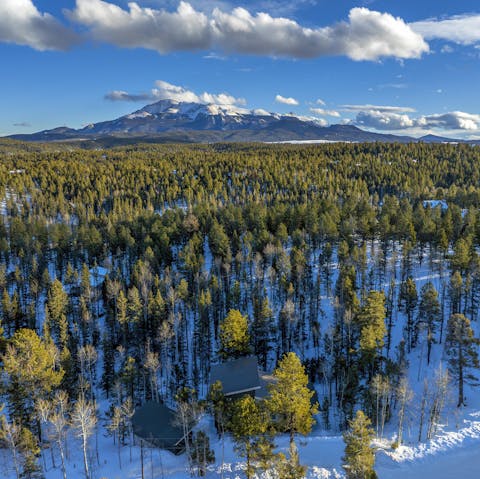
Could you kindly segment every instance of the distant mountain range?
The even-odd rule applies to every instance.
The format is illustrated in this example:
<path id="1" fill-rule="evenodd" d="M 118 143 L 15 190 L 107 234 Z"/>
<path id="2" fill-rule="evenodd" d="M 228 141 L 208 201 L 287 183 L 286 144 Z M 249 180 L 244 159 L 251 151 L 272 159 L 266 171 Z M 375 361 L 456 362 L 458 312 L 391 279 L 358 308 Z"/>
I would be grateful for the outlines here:
<path id="1" fill-rule="evenodd" d="M 91 124 L 81 129 L 62 127 L 30 134 L 19 134 L 8 137 L 18 140 L 48 142 L 109 139 L 113 142 L 137 141 L 160 142 L 217 142 L 221 141 L 234 142 L 356 142 L 411 142 L 422 141 L 430 143 L 457 142 L 463 141 L 429 135 L 419 138 L 369 132 L 352 125 L 337 125 L 322 126 L 316 118 L 273 113 L 258 109 L 250 110 L 230 105 L 205 104 L 182 102 L 166 99 L 149 105 L 132 113 L 113 120 Z"/>

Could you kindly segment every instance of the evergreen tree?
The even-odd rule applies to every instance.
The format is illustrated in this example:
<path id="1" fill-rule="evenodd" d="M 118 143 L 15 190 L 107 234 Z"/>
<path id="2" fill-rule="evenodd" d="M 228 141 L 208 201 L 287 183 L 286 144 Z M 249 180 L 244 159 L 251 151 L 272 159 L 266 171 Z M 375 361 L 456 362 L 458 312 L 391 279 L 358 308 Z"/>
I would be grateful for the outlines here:
<path id="1" fill-rule="evenodd" d="M 361 308 L 357 317 L 357 322 L 360 328 L 360 339 L 359 343 L 362 363 L 365 367 L 369 368 L 369 372 L 373 375 L 375 367 L 374 361 L 378 356 L 384 344 L 384 338 L 386 333 L 385 318 L 385 296 L 383 292 L 377 291 L 370 291 L 366 299 L 364 304 Z"/>
<path id="2" fill-rule="evenodd" d="M 299 433 L 305 435 L 309 433 L 315 421 L 313 416 L 318 413 L 318 403 L 312 404 L 313 391 L 308 388 L 308 377 L 303 366 L 295 353 L 291 352 L 285 355 L 280 361 L 273 374 L 276 380 L 269 388 L 269 396 L 266 400 L 267 407 L 276 419 L 276 428 L 282 432 L 288 432 L 290 436 L 290 444 L 294 443 L 295 434 Z"/>
<path id="3" fill-rule="evenodd" d="M 447 326 L 447 334 L 445 346 L 447 354 L 449 357 L 449 369 L 458 384 L 458 396 L 457 407 L 465 406 L 464 383 L 476 383 L 477 379 L 471 370 L 479 369 L 480 365 L 477 348 L 480 343 L 480 340 L 474 337 L 474 333 L 469 321 L 463 314 L 454 314 L 449 319 Z"/>
<path id="4" fill-rule="evenodd" d="M 58 347 L 62 350 L 68 347 L 68 341 L 69 337 L 67 317 L 66 314 L 69 301 L 68 296 L 63 287 L 62 283 L 57 279 L 55 279 L 50 286 L 47 297 L 46 308 L 50 334 L 55 340 Z"/>
<path id="5" fill-rule="evenodd" d="M 278 479 L 302 479 L 305 477 L 307 468 L 300 464 L 298 452 L 297 448 L 295 443 L 291 443 L 289 449 L 289 454 L 288 458 L 284 453 L 279 453 L 277 457 L 277 462 L 275 466 L 275 471 L 277 475 Z"/>
<path id="6" fill-rule="evenodd" d="M 423 286 L 421 290 L 421 297 L 418 311 L 417 330 L 426 332 L 427 346 L 427 364 L 431 363 L 430 362 L 431 351 L 432 345 L 436 342 L 435 338 L 435 334 L 438 324 L 441 320 L 441 314 L 440 305 L 438 299 L 438 294 L 435 288 L 431 282 L 429 282 Z"/>
<path id="7" fill-rule="evenodd" d="M 399 309 L 407 315 L 407 321 L 405 327 L 407 334 L 406 342 L 409 353 L 416 345 L 416 337 L 414 325 L 414 315 L 418 300 L 416 284 L 412 277 L 408 277 L 406 281 L 401 283 L 399 299 Z"/>
<path id="8" fill-rule="evenodd" d="M 362 411 L 357 411 L 355 418 L 350 421 L 349 430 L 344 433 L 345 453 L 343 460 L 347 479 L 376 479 L 377 477 L 374 469 L 375 457 L 375 452 L 370 443 L 374 436 L 374 432 L 371 427 L 371 422 Z"/>
<path id="9" fill-rule="evenodd" d="M 235 449 L 239 455 L 246 458 L 246 475 L 247 479 L 251 479 L 255 472 L 256 446 L 267 431 L 269 424 L 268 416 L 266 412 L 256 400 L 250 396 L 247 395 L 235 401 L 232 404 L 231 416 L 228 427 L 232 434 L 235 444 Z"/>
<path id="10" fill-rule="evenodd" d="M 230 310 L 220 326 L 220 332 L 219 336 L 220 340 L 220 345 L 219 354 L 223 359 L 236 358 L 247 355 L 250 351 L 250 338 L 248 332 L 248 321 L 247 317 L 242 315 L 239 310 Z"/>
<path id="11" fill-rule="evenodd" d="M 259 358 L 259 364 L 266 370 L 268 354 L 271 348 L 270 344 L 272 333 L 272 325 L 273 313 L 269 305 L 268 298 L 264 297 L 263 299 L 254 299 L 254 319 L 252 325 L 252 337 L 255 355 Z"/>
<path id="12" fill-rule="evenodd" d="M 25 329 L 19 329 L 9 341 L 5 353 L 2 358 L 4 369 L 8 379 L 7 388 L 9 403 L 13 417 L 22 421 L 25 427 L 32 425 L 34 406 L 35 402 L 59 386 L 65 373 L 58 365 L 58 352 L 53 342 L 43 341 L 33 330 Z"/>

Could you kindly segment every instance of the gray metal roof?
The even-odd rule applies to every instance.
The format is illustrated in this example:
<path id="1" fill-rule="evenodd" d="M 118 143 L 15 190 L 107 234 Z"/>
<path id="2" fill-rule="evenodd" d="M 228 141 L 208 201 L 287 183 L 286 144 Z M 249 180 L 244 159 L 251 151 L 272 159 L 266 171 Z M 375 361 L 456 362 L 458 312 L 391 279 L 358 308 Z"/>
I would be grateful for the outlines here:
<path id="1" fill-rule="evenodd" d="M 136 410 L 132 418 L 132 424 L 135 435 L 162 448 L 169 449 L 174 447 L 183 439 L 184 435 L 183 428 L 179 425 L 175 425 L 175 412 L 168 408 L 163 404 L 151 401 L 146 403 Z"/>
<path id="2" fill-rule="evenodd" d="M 256 357 L 245 357 L 212 366 L 210 376 L 210 384 L 220 381 L 223 387 L 223 394 L 228 395 L 238 394 L 259 389 L 261 386 L 258 370 L 258 362 Z"/>

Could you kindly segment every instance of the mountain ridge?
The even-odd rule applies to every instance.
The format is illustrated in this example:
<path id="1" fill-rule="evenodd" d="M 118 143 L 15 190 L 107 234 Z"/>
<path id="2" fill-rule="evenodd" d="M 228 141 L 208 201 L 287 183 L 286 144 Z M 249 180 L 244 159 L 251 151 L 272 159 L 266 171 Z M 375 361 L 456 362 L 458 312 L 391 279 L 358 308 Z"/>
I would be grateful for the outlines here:
<path id="1" fill-rule="evenodd" d="M 376 142 L 400 142 L 405 143 L 422 141 L 430 143 L 464 142 L 434 135 L 426 135 L 420 138 L 367 131 L 350 124 L 335 124 L 327 126 L 318 118 L 275 113 L 260 109 L 248 109 L 234 105 L 207 104 L 191 102 L 183 102 L 171 99 L 163 99 L 115 119 L 90 124 L 80 129 L 59 127 L 30 134 L 16 134 L 7 136 L 15 140 L 50 142 L 81 140 L 96 140 L 104 138 L 138 141 L 163 142 L 217 142 L 221 141 L 234 142 L 303 142 Z"/>

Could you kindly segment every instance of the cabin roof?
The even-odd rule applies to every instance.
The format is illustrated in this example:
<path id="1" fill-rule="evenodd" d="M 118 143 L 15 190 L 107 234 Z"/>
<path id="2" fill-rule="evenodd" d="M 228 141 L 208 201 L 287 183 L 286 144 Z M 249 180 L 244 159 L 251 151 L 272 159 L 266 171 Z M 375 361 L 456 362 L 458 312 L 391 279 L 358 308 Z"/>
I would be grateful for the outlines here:
<path id="1" fill-rule="evenodd" d="M 210 383 L 213 384 L 218 381 L 222 382 L 223 392 L 226 396 L 248 392 L 254 390 L 260 389 L 261 385 L 259 377 L 257 358 L 252 356 L 237 359 L 212 366 L 210 376 Z"/>
<path id="2" fill-rule="evenodd" d="M 183 440 L 184 436 L 183 428 L 179 425 L 175 424 L 176 413 L 164 405 L 153 401 L 149 401 L 136 410 L 132 418 L 132 424 L 135 435 L 161 448 L 170 449 L 174 447 Z"/>

